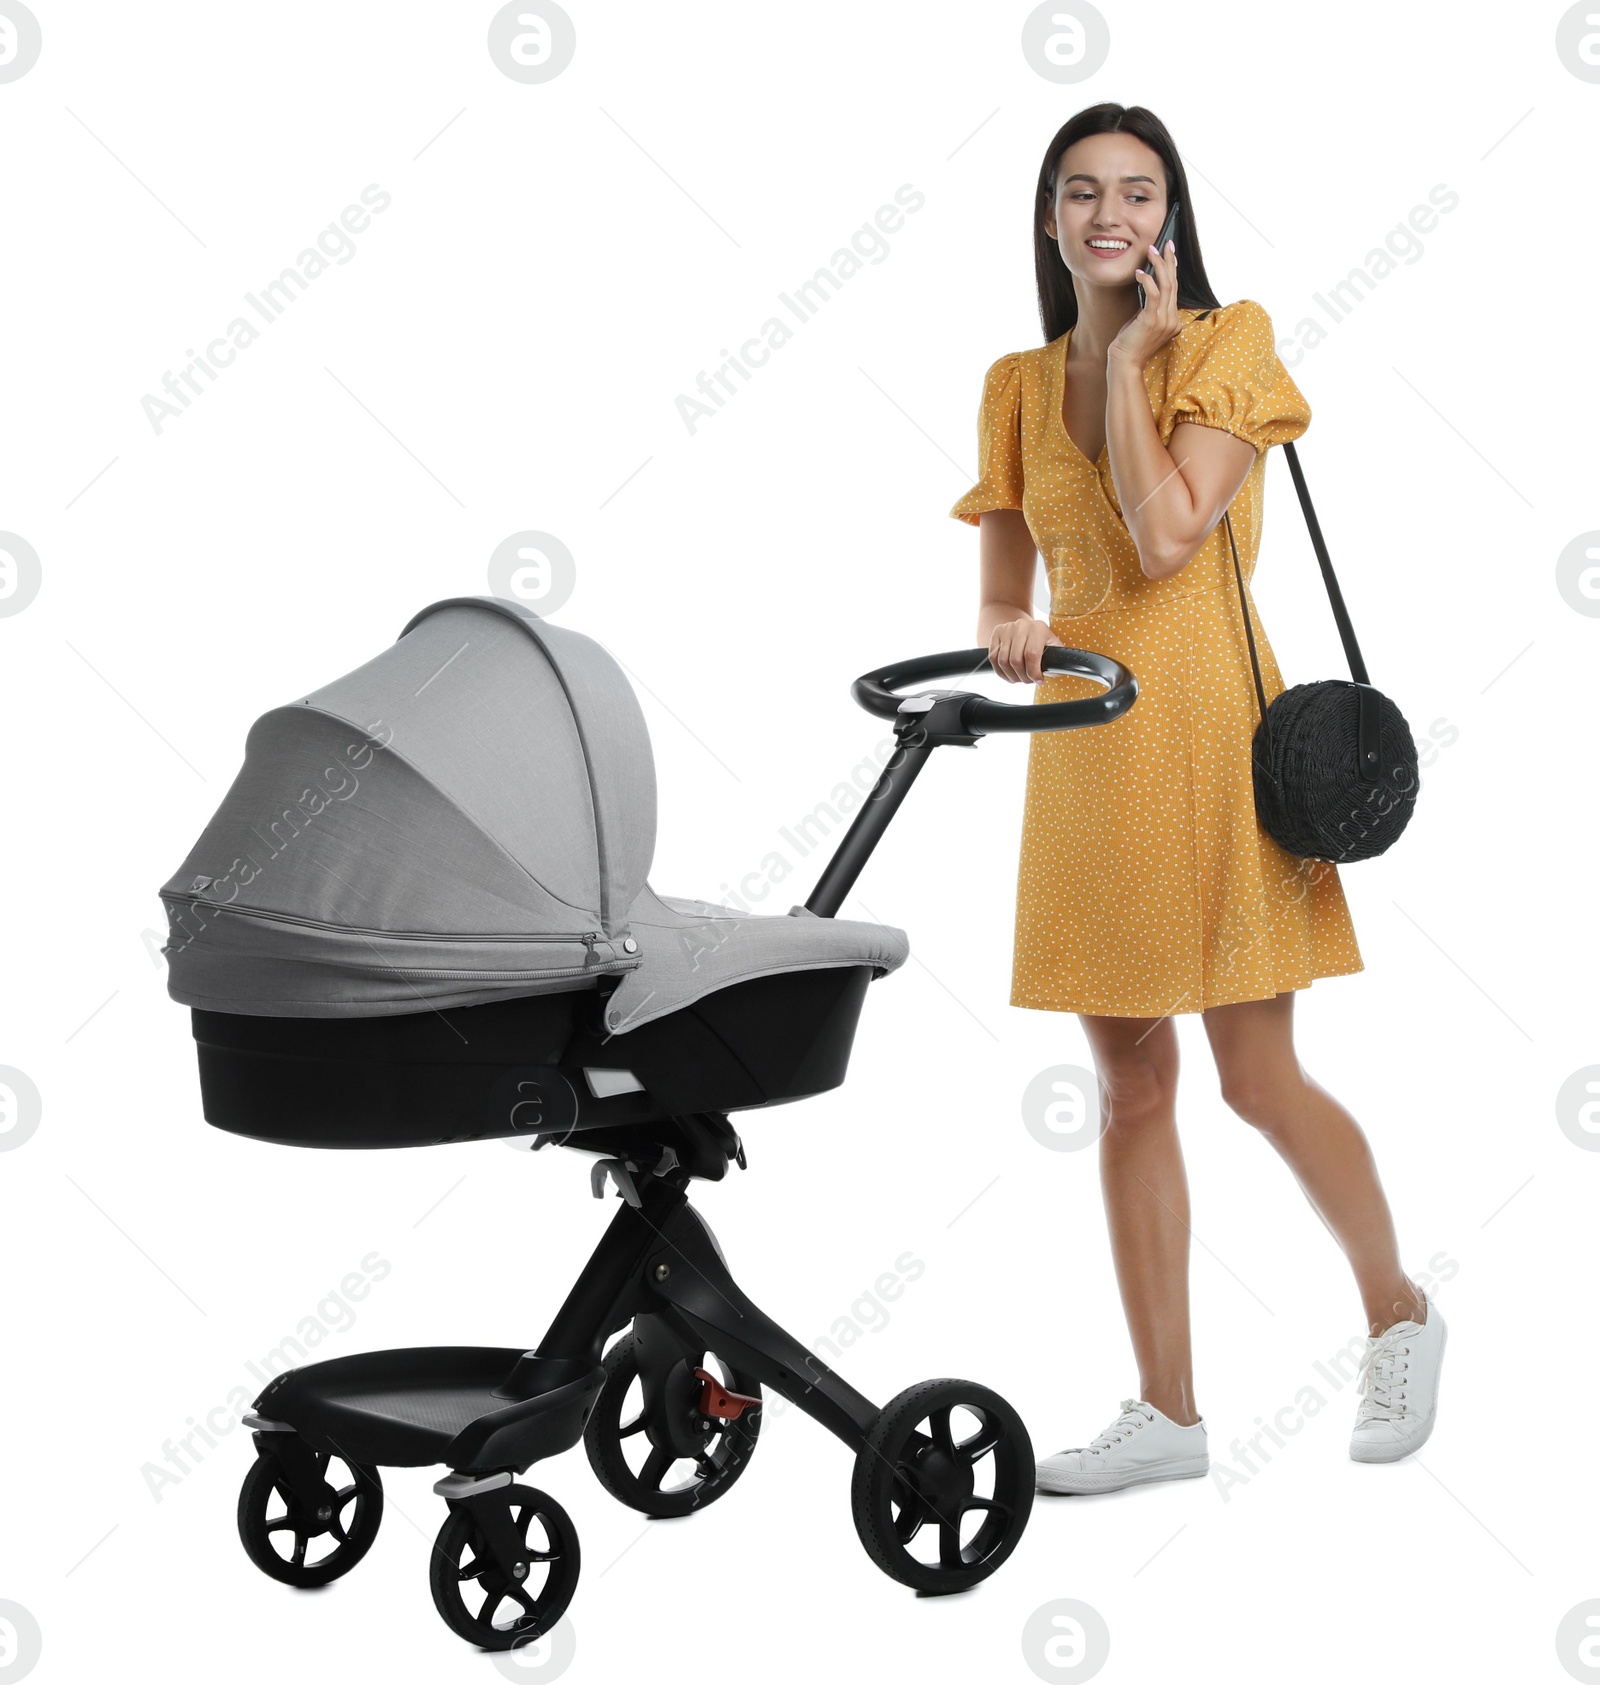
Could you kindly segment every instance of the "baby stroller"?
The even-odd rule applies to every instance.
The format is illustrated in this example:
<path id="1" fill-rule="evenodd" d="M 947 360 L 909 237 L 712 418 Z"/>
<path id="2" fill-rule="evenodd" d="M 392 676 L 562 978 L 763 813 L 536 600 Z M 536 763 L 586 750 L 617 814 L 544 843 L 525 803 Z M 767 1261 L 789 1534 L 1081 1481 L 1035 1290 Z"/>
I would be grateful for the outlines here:
<path id="1" fill-rule="evenodd" d="M 290 1586 L 322 1586 L 351 1570 L 371 1546 L 384 1508 L 380 1467 L 443 1465 L 447 1516 L 431 1556 L 431 1594 L 450 1628 L 487 1649 L 506 1650 L 548 1631 L 572 1599 L 581 1560 L 573 1525 L 557 1501 L 516 1477 L 580 1441 L 606 1490 L 647 1516 L 682 1516 L 723 1496 L 754 1454 L 766 1386 L 814 1417 L 856 1453 L 850 1498 L 861 1543 L 881 1569 L 922 1594 L 962 1591 L 994 1572 L 1018 1543 L 1031 1509 L 1036 1466 L 1022 1419 L 994 1390 L 962 1379 L 924 1380 L 880 1407 L 857 1392 L 746 1298 L 687 1188 L 747 1162 L 730 1114 L 794 1101 L 841 1085 L 868 983 L 901 966 L 909 950 L 901 930 L 832 917 L 932 749 L 999 731 L 1062 729 L 1116 719 L 1135 700 L 1134 678 L 1106 657 L 1055 647 L 1045 665 L 1106 687 L 1087 699 L 1015 706 L 950 689 L 900 696 L 894 687 L 988 668 L 979 649 L 906 661 L 857 680 L 855 699 L 893 723 L 898 746 L 804 906 L 769 917 L 656 894 L 648 884 L 656 816 L 653 752 L 627 678 L 599 644 L 504 599 L 458 597 L 425 608 L 376 659 L 254 724 L 241 771 L 189 857 L 167 886 L 169 993 L 192 1010 L 205 1118 L 220 1129 L 294 1147 L 381 1148 L 516 1137 L 594 1154 L 592 1191 L 622 1202 L 537 1347 L 423 1347 L 334 1357 L 275 1375 L 246 1416 L 258 1455 L 239 1496 L 239 1533 L 255 1565 Z"/>

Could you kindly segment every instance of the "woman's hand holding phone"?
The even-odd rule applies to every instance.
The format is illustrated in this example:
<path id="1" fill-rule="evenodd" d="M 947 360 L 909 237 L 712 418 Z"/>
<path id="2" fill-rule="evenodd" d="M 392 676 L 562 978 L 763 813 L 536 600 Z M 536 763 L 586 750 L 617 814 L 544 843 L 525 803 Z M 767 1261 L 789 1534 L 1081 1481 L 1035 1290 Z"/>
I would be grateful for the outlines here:
<path id="1" fill-rule="evenodd" d="M 1135 284 L 1140 287 L 1141 308 L 1122 328 L 1109 346 L 1110 359 L 1126 358 L 1140 368 L 1180 331 L 1177 297 L 1177 262 L 1175 238 L 1179 206 L 1174 205 L 1166 218 L 1156 243 L 1146 249 L 1147 268 L 1136 271 Z"/>

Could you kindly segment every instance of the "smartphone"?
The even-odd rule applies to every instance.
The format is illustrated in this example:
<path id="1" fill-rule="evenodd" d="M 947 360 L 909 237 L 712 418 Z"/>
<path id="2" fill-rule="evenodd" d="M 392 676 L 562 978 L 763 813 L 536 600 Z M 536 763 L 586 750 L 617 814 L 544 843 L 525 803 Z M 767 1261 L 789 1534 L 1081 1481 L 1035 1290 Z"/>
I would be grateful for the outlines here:
<path id="1" fill-rule="evenodd" d="M 1179 203 L 1174 201 L 1163 224 L 1155 244 L 1158 252 L 1164 254 L 1168 240 L 1175 240 L 1179 217 Z M 1136 280 L 1135 284 L 1139 287 L 1139 308 L 1144 308 L 1147 296 L 1144 288 Z M 1151 273 L 1146 268 L 1145 273 Z"/>

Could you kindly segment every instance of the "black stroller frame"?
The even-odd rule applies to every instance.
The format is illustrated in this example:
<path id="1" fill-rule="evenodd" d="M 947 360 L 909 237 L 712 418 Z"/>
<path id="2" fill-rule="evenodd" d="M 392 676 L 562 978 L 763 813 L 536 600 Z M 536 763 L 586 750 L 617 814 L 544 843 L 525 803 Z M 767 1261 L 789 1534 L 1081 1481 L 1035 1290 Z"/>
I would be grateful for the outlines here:
<path id="1" fill-rule="evenodd" d="M 568 1607 L 581 1556 L 572 1521 L 551 1496 L 516 1480 L 532 1464 L 583 1443 L 601 1484 L 629 1506 L 653 1516 L 685 1515 L 724 1495 L 748 1463 L 758 1439 L 763 1387 L 784 1397 L 851 1448 L 853 1517 L 865 1550 L 885 1573 L 925 1595 L 965 1590 L 993 1573 L 1015 1548 L 1029 1517 L 1036 1475 L 1032 1448 L 1019 1414 L 994 1390 L 957 1378 L 919 1382 L 881 1407 L 857 1391 L 745 1296 L 687 1187 L 693 1179 L 718 1180 L 747 1157 L 727 1111 L 817 1093 L 841 1083 L 871 967 L 857 964 L 756 979 L 711 993 L 691 1009 L 617 1037 L 607 1029 L 608 977 L 586 995 L 549 995 L 419 1015 L 400 1032 L 411 1048 L 433 1019 L 472 1022 L 491 1065 L 460 1065 L 440 1081 L 477 1083 L 486 1119 L 471 1137 L 514 1136 L 601 1153 L 590 1174 L 596 1197 L 612 1185 L 621 1203 L 536 1348 L 434 1347 L 359 1354 L 314 1363 L 273 1378 L 247 1417 L 258 1455 L 240 1493 L 239 1528 L 247 1553 L 270 1576 L 293 1585 L 323 1585 L 352 1569 L 374 1540 L 384 1505 L 379 1466 L 446 1466 L 435 1488 L 449 1511 L 430 1558 L 430 1583 L 438 1612 L 457 1634 L 488 1649 L 506 1650 L 546 1633 Z M 1045 651 L 1047 671 L 1095 679 L 1106 690 L 1086 700 L 1013 706 L 961 691 L 895 692 L 918 680 L 988 670 L 984 650 L 923 657 L 863 676 L 853 689 L 862 706 L 893 721 L 898 745 L 805 905 L 809 914 L 832 918 L 934 748 L 974 744 L 985 732 L 1074 728 L 1116 719 L 1137 696 L 1132 675 L 1105 657 L 1057 647 Z M 320 1105 L 327 1125 L 377 1102 L 402 1121 L 413 1089 L 419 1117 L 430 1114 L 428 1048 L 374 1096 L 375 1062 L 393 1060 L 395 1019 L 293 1023 L 296 1054 L 285 1059 L 285 1021 L 195 1010 L 207 1118 L 222 1127 L 271 1139 L 286 1106 Z M 722 1033 L 739 1012 L 753 1013 L 772 1061 L 750 1091 L 705 1077 L 711 1041 L 695 1039 L 702 1023 Z M 656 1104 L 633 1092 L 592 1099 L 569 1075 L 622 1042 Z M 650 1448 L 640 1469 L 625 1456 L 626 1441 L 641 1435 Z M 666 1473 L 684 1459 L 695 1467 L 687 1483 L 663 1488 Z M 956 1438 L 955 1412 L 976 1419 L 977 1430 Z M 624 1421 L 625 1399 L 636 1382 L 642 1404 Z"/>

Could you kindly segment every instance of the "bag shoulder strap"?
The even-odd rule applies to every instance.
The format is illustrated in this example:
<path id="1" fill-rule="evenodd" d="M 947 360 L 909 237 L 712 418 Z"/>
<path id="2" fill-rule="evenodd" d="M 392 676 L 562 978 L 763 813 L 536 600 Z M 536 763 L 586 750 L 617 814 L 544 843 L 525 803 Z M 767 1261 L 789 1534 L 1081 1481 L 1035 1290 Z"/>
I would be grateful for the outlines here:
<path id="1" fill-rule="evenodd" d="M 1368 675 L 1319 524 L 1293 442 L 1285 442 L 1283 448 L 1314 548 L 1353 680 L 1364 685 L 1370 683 Z"/>
<path id="2" fill-rule="evenodd" d="M 1282 445 L 1307 526 L 1353 680 L 1362 685 L 1370 684 L 1367 670 L 1340 590 L 1293 442 L 1289 440 Z M 1230 516 L 1225 510 L 1224 515 L 1239 591 L 1262 716 L 1266 712 L 1259 667 Z M 1203 320 L 1212 312 L 1208 309 L 1195 319 Z"/>
<path id="3" fill-rule="evenodd" d="M 1259 719 L 1264 723 L 1267 713 L 1267 707 L 1249 610 L 1244 588 L 1237 550 L 1229 518 L 1225 512 L 1224 516 L 1231 550 L 1252 668 L 1259 709 Z"/>
<path id="4" fill-rule="evenodd" d="M 1293 444 L 1287 441 L 1283 446 L 1308 527 L 1353 681 L 1364 686 L 1371 683 L 1355 635 L 1309 495 Z M 1246 599 L 1236 544 L 1229 513 L 1225 511 L 1224 516 L 1246 628 L 1257 691 L 1263 717 L 1267 708 L 1262 693 L 1259 667 Z"/>

